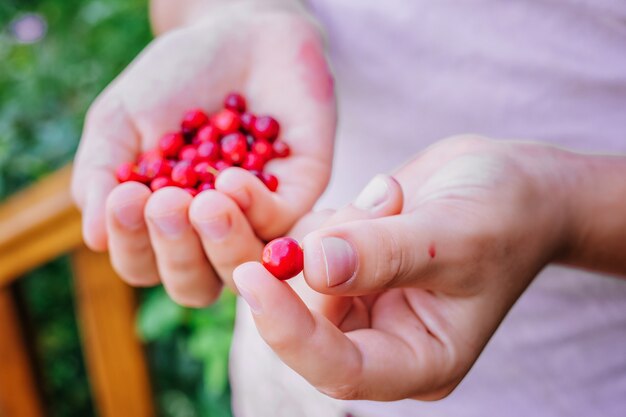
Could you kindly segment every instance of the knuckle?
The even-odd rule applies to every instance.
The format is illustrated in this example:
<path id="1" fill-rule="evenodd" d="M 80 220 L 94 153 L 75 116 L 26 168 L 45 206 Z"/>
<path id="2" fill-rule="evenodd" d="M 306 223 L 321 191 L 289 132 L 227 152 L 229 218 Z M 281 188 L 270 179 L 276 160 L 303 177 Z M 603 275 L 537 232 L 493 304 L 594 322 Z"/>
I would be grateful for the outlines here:
<path id="1" fill-rule="evenodd" d="M 143 287 L 158 282 L 158 277 L 156 277 L 151 274 L 147 273 L 145 268 L 135 268 L 120 261 L 119 257 L 111 256 L 111 264 L 114 270 L 124 282 L 134 287 Z"/>
<path id="2" fill-rule="evenodd" d="M 404 252 L 397 238 L 394 234 L 387 233 L 381 231 L 377 235 L 381 237 L 380 246 L 387 249 L 382 252 L 383 255 L 377 258 L 376 270 L 374 276 L 378 288 L 386 288 L 390 287 L 404 275 L 406 261 Z"/>
<path id="3" fill-rule="evenodd" d="M 165 281 L 166 285 L 166 289 L 171 298 L 177 303 L 185 307 L 200 308 L 208 306 L 212 304 L 218 299 L 221 292 L 221 285 L 217 282 L 207 285 L 202 285 L 203 288 L 199 288 L 198 281 L 201 277 L 172 277 L 170 274 Z"/>

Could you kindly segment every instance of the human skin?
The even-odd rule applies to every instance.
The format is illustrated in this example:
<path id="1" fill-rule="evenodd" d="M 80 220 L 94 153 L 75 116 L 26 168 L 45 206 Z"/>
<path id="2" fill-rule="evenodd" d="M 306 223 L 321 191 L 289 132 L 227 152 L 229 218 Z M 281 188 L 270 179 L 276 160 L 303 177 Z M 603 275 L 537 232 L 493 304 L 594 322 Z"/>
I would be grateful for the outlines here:
<path id="1" fill-rule="evenodd" d="M 336 114 L 332 78 L 325 57 L 320 29 L 298 1 L 154 1 L 151 10 L 155 32 L 161 33 L 97 99 L 89 110 L 74 167 L 72 192 L 83 215 L 84 242 L 95 251 L 108 249 L 114 267 L 121 277 L 134 286 L 148 286 L 162 282 L 174 300 L 187 306 L 204 306 L 216 300 L 224 283 L 232 286 L 232 270 L 243 261 L 259 259 L 263 242 L 283 234 L 314 204 L 328 182 L 331 167 Z M 239 91 L 247 97 L 250 108 L 257 113 L 271 114 L 282 123 L 282 137 L 291 145 L 291 157 L 270 162 L 266 168 L 280 179 L 280 185 L 276 193 L 271 192 L 253 175 L 241 169 L 230 169 L 221 174 L 216 183 L 216 191 L 208 191 L 193 199 L 183 190 L 170 187 L 151 193 L 147 186 L 137 183 L 117 184 L 113 171 L 120 163 L 134 160 L 139 153 L 154 147 L 161 135 L 178 128 L 178 120 L 187 109 L 198 107 L 211 111 L 219 110 L 223 97 L 230 91 Z"/>
<path id="2" fill-rule="evenodd" d="M 538 143 L 490 140 L 473 136 L 462 136 L 441 141 L 416 156 L 393 175 L 396 180 L 379 175 L 351 205 L 324 219 L 303 220 L 309 233 L 296 226 L 295 233 L 304 236 L 306 286 L 301 282 L 291 286 L 273 278 L 260 264 L 253 262 L 242 265 L 234 273 L 235 284 L 251 308 L 260 335 L 285 363 L 325 394 L 340 399 L 398 400 L 407 398 L 434 400 L 447 396 L 465 376 L 513 304 L 542 268 L 553 262 L 626 276 L 626 157 L 577 154 Z"/>

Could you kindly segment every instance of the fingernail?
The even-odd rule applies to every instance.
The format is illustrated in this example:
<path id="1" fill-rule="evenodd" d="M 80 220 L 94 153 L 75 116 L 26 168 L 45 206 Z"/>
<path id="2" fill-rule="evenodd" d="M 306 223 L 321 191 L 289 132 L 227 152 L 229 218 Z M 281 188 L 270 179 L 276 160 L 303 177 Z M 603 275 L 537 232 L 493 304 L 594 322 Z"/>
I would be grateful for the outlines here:
<path id="1" fill-rule="evenodd" d="M 183 234 L 187 225 L 185 219 L 181 216 L 175 213 L 165 215 L 151 218 L 151 220 L 155 225 L 161 232 L 165 236 L 170 238 L 174 238 L 178 237 Z"/>
<path id="2" fill-rule="evenodd" d="M 327 276 L 327 283 L 328 287 L 333 287 L 344 283 L 350 279 L 355 275 L 357 266 L 357 258 L 353 247 L 346 241 L 340 238 L 334 237 L 324 237 L 321 242 Z"/>
<path id="3" fill-rule="evenodd" d="M 231 229 L 231 224 L 229 219 L 227 215 L 221 215 L 208 219 L 196 222 L 196 225 L 202 235 L 207 237 L 211 240 L 216 241 L 221 241 L 227 236 Z"/>
<path id="4" fill-rule="evenodd" d="M 240 295 L 249 306 L 254 314 L 258 315 L 262 313 L 262 308 L 260 303 L 253 293 L 249 291 L 246 287 L 239 282 L 236 281 L 235 283 Z"/>
<path id="5" fill-rule="evenodd" d="M 353 204 L 358 209 L 371 211 L 372 210 L 379 206 L 387 200 L 389 196 L 389 186 L 386 180 L 382 176 L 378 175 L 371 180 L 368 184 L 361 192 L 356 199 Z"/>
<path id="6" fill-rule="evenodd" d="M 112 210 L 118 223 L 126 229 L 129 230 L 134 230 L 138 229 L 142 226 L 144 221 L 143 216 L 143 212 L 142 208 L 139 204 L 135 204 L 131 203 L 124 205 L 116 207 Z"/>

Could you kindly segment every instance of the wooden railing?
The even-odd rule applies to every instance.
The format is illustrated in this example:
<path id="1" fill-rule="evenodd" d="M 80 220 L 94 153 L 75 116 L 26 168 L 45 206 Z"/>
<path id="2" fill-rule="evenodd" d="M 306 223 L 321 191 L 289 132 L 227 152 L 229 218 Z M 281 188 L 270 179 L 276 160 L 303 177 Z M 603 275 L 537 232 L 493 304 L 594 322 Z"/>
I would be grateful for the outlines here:
<path id="1" fill-rule="evenodd" d="M 0 417 L 38 417 L 46 415 L 36 377 L 37 373 L 27 354 L 29 350 L 10 290 L 10 285 L 22 275 L 61 255 L 70 254 L 73 267 L 77 313 L 92 391 L 98 415 L 102 417 L 141 417 L 154 415 L 148 372 L 142 346 L 136 335 L 134 326 L 135 302 L 133 290 L 119 279 L 111 267 L 107 255 L 93 253 L 83 245 L 80 230 L 80 215 L 74 207 L 69 192 L 71 167 L 66 167 L 0 205 Z"/>

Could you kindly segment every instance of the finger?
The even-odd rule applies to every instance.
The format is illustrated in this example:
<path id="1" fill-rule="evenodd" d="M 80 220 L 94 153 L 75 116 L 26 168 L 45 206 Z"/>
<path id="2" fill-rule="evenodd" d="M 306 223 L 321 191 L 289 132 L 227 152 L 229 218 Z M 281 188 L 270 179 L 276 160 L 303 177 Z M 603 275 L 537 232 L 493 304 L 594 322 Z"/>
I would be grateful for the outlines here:
<path id="1" fill-rule="evenodd" d="M 106 217 L 105 206 L 108 195 L 117 184 L 114 172 L 119 163 L 133 160 L 139 139 L 121 102 L 112 95 L 104 95 L 93 104 L 88 113 L 78 152 L 75 160 L 72 178 L 72 194 L 77 206 L 82 210 L 83 234 L 85 243 L 93 250 L 102 251 L 107 249 L 107 238 L 105 221 Z"/>
<path id="2" fill-rule="evenodd" d="M 227 196 L 217 191 L 210 190 L 201 193 L 194 198 L 189 208 L 189 218 L 201 241 L 202 247 L 214 269 L 225 284 L 235 290 L 232 280 L 232 271 L 243 262 L 259 260 L 263 249 L 263 243 L 255 235 L 244 215 L 234 201 Z"/>
<path id="3" fill-rule="evenodd" d="M 144 217 L 144 208 L 152 193 L 145 185 L 133 182 L 118 185 L 110 194 L 106 202 L 107 229 L 109 253 L 113 267 L 124 280 L 131 285 L 138 286 L 151 286 L 159 283 L 159 276 Z"/>
<path id="4" fill-rule="evenodd" d="M 205 306 L 216 300 L 220 293 L 222 286 L 205 255 L 200 241 L 188 219 L 188 211 L 192 198 L 187 192 L 181 189 L 172 187 L 166 187 L 154 193 L 148 201 L 145 210 L 145 215 L 148 221 L 148 229 L 156 257 L 159 273 L 166 290 L 175 301 L 183 305 L 195 307 Z"/>
<path id="5" fill-rule="evenodd" d="M 362 191 L 353 203 L 338 211 L 326 221 L 325 226 L 331 226 L 347 222 L 396 215 L 402 210 L 403 200 L 403 194 L 400 185 L 393 177 L 382 174 L 374 177 Z M 346 328 L 354 329 L 367 327 L 369 323 L 368 314 L 362 314 L 368 310 L 362 308 L 360 303 L 356 302 L 350 297 L 342 297 L 330 296 L 317 292 L 307 297 L 307 305 L 325 316 L 333 323 L 337 325 L 345 323 Z M 309 270 L 305 270 L 305 277 L 309 274 Z"/>
<path id="6" fill-rule="evenodd" d="M 287 283 L 277 280 L 258 263 L 253 262 L 241 265 L 234 271 L 234 280 L 240 293 L 251 308 L 260 335 L 285 363 L 319 389 L 323 387 L 341 386 L 360 374 L 361 366 L 361 358 L 357 349 L 344 334 L 323 317 L 310 312 Z"/>
<path id="7" fill-rule="evenodd" d="M 269 190 L 255 175 L 241 168 L 231 168 L 221 173 L 218 177 L 215 184 L 216 189 L 232 198 L 243 212 L 256 234 L 263 240 L 270 240 L 285 233 L 300 210 L 292 205 L 278 194 Z"/>
<path id="8" fill-rule="evenodd" d="M 317 291 L 333 295 L 364 295 L 374 293 L 394 287 L 415 286 L 436 272 L 441 265 L 454 261 L 454 254 L 459 248 L 455 240 L 454 229 L 438 222 L 442 221 L 440 217 L 411 213 L 376 219 L 356 221 L 320 230 L 305 237 L 303 244 L 305 255 L 305 276 L 310 286 Z"/>
<path id="9" fill-rule="evenodd" d="M 445 352 L 437 342 L 433 343 L 427 331 L 417 335 L 411 321 L 404 321 L 401 329 L 396 325 L 397 331 L 411 335 L 408 340 L 393 334 L 374 329 L 362 329 L 345 334 L 323 317 L 308 310 L 289 285 L 274 278 L 259 263 L 246 263 L 235 270 L 234 280 L 240 292 L 252 310 L 255 323 L 261 336 L 281 359 L 320 391 L 337 399 L 357 399 L 394 400 L 409 397 L 428 390 L 440 380 L 438 372 L 449 370 L 444 365 Z"/>

